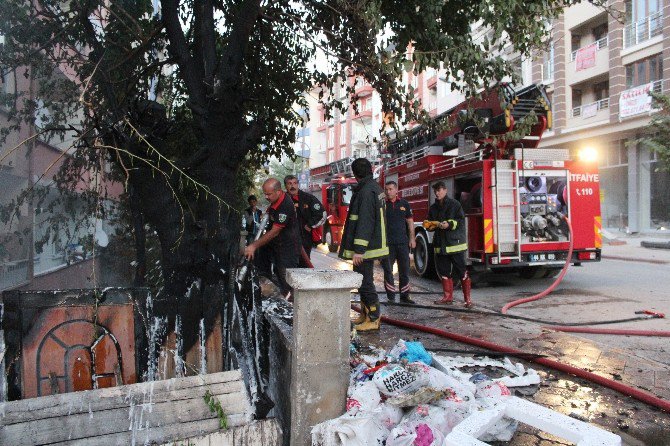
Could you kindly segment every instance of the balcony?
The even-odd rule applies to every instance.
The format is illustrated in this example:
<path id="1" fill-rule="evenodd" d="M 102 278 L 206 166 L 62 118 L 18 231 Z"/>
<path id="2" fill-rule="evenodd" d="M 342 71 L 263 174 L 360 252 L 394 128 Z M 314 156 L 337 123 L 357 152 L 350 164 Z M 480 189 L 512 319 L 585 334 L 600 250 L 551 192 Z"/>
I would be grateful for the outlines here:
<path id="1" fill-rule="evenodd" d="M 3 290 L 24 283 L 28 280 L 28 260 L 19 260 L 15 261 L 7 261 L 0 264 L 0 290 Z"/>
<path id="2" fill-rule="evenodd" d="M 609 52 L 605 50 L 608 44 L 607 38 L 603 38 L 587 46 L 580 49 L 573 53 L 574 59 L 570 62 L 566 71 L 566 75 L 569 85 L 573 85 L 581 83 L 591 79 L 597 76 L 603 75 L 609 72 Z"/>
<path id="3" fill-rule="evenodd" d="M 437 75 L 433 75 L 427 79 L 427 87 L 429 90 L 433 89 L 437 89 L 437 85 L 438 79 Z"/>
<path id="4" fill-rule="evenodd" d="M 355 95 L 359 97 L 360 98 L 372 95 L 373 91 L 373 87 L 368 83 L 366 82 L 357 82 L 356 85 L 355 91 Z"/>
<path id="5" fill-rule="evenodd" d="M 572 108 L 571 117 L 574 118 L 581 117 L 582 119 L 586 119 L 591 118 L 597 116 L 599 111 L 609 109 L 609 97 L 601 100 L 587 104 Z"/>
<path id="6" fill-rule="evenodd" d="M 602 38 L 595 42 L 596 46 L 596 51 L 600 51 L 608 46 L 608 37 L 606 36 Z M 576 50 L 571 53 L 571 62 L 572 62 L 576 61 L 577 53 L 585 47 Z"/>
<path id="7" fill-rule="evenodd" d="M 628 24 L 624 27 L 624 48 L 628 48 L 639 44 L 651 39 L 651 38 L 662 34 L 663 25 L 662 14 L 660 11 L 636 22 Z"/>

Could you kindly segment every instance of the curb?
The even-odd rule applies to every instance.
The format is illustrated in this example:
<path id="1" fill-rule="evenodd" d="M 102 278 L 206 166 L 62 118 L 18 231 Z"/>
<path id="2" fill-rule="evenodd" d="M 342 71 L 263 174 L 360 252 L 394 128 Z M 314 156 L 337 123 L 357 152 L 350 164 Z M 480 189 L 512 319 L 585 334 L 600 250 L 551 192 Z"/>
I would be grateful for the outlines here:
<path id="1" fill-rule="evenodd" d="M 611 255 L 601 255 L 601 258 L 604 259 L 616 260 L 646 263 L 662 265 L 670 264 L 670 261 L 661 260 L 653 259 L 643 259 L 632 257 L 621 256 Z"/>

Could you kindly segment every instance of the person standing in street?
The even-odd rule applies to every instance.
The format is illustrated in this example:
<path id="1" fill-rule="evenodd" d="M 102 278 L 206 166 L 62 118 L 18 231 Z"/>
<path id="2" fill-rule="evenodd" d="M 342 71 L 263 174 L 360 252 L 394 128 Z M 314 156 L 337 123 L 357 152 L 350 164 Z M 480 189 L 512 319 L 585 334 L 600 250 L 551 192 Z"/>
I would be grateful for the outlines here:
<path id="1" fill-rule="evenodd" d="M 251 243 L 254 239 L 256 234 L 259 229 L 262 214 L 261 210 L 257 208 L 257 199 L 255 195 L 249 195 L 248 200 L 249 207 L 245 209 L 244 215 L 245 221 L 245 230 L 247 231 L 246 240 L 247 245 Z"/>
<path id="2" fill-rule="evenodd" d="M 363 278 L 358 291 L 361 299 L 362 315 L 354 322 L 356 330 L 361 331 L 379 330 L 381 313 L 373 276 L 374 260 L 385 258 L 389 252 L 386 239 L 385 210 L 385 203 L 384 194 L 380 186 L 374 181 L 371 162 L 364 158 L 356 158 L 351 165 L 351 169 L 358 183 L 354 190 L 349 207 L 347 219 L 345 223 L 339 254 L 339 258 L 352 260 L 355 272 L 362 274 Z"/>
<path id="3" fill-rule="evenodd" d="M 412 304 L 416 303 L 410 298 L 409 271 L 409 258 L 410 250 L 416 247 L 414 228 L 414 222 L 410 205 L 406 200 L 398 197 L 398 187 L 396 182 L 390 181 L 385 184 L 385 192 L 386 196 L 385 211 L 387 230 L 387 240 L 389 251 L 389 256 L 381 261 L 384 272 L 384 284 L 388 300 L 394 302 L 396 291 L 393 274 L 393 266 L 397 260 L 398 267 L 400 296 L 400 302 Z"/>
<path id="4" fill-rule="evenodd" d="M 293 175 L 289 175 L 284 178 L 284 185 L 286 190 L 293 200 L 300 228 L 301 242 L 307 256 L 309 259 L 313 245 L 313 241 L 312 232 L 326 221 L 327 215 L 320 201 L 313 195 L 299 189 L 298 184 L 298 178 Z M 309 267 L 301 256 L 299 264 L 300 267 Z"/>
<path id="5" fill-rule="evenodd" d="M 428 218 L 422 225 L 429 231 L 435 231 L 433 242 L 437 271 L 441 278 L 443 289 L 443 298 L 434 302 L 438 304 L 452 304 L 454 286 L 453 279 L 454 275 L 460 279 L 466 308 L 472 306 L 470 294 L 471 290 L 471 281 L 467 271 L 465 254 L 467 247 L 465 228 L 465 216 L 462 206 L 458 201 L 447 196 L 447 188 L 444 182 L 440 181 L 432 185 L 436 199 L 429 209 Z"/>
<path id="6" fill-rule="evenodd" d="M 274 265 L 274 271 L 277 277 L 281 293 L 287 300 L 291 301 L 293 291 L 286 281 L 286 268 L 298 268 L 301 245 L 298 222 L 293 203 L 290 197 L 282 190 L 279 180 L 272 178 L 265 180 L 262 188 L 265 197 L 270 204 L 266 212 L 270 215 L 270 226 L 267 232 L 256 241 L 249 244 L 244 251 L 246 259 L 253 260 L 256 249 L 268 245 L 268 251 Z"/>

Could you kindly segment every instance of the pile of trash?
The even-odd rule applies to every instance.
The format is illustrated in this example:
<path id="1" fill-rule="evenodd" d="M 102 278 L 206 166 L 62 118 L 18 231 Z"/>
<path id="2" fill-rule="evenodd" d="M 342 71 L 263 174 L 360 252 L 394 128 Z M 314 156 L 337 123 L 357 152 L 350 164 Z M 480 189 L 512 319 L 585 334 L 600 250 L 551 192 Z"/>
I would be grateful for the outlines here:
<path id="1" fill-rule="evenodd" d="M 541 377 L 532 369 L 526 369 L 520 364 L 513 364 L 506 358 L 500 361 L 484 357 L 477 358 L 432 356 L 420 342 L 408 342 L 400 340 L 389 352 L 371 347 L 365 348 L 352 344 L 350 357 L 351 373 L 345 414 L 317 425 L 312 430 L 312 445 L 329 446 L 342 445 L 353 446 L 376 445 L 397 446 L 440 446 L 453 428 L 474 412 L 493 407 L 511 393 L 509 387 L 538 385 Z M 504 417 L 488 430 L 482 441 L 510 441 L 516 430 L 518 422 Z M 493 378 L 480 370 L 505 370 L 504 376 Z"/>

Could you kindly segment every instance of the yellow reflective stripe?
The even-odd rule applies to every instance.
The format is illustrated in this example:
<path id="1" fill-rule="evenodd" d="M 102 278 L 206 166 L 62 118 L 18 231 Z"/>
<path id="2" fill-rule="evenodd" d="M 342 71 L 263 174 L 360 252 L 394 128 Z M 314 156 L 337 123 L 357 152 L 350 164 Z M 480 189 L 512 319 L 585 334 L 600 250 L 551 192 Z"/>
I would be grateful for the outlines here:
<path id="1" fill-rule="evenodd" d="M 434 248 L 435 253 L 440 254 L 443 250 L 445 254 L 446 254 L 463 251 L 467 249 L 467 243 L 462 243 L 462 244 L 451 246 L 449 246 L 443 249 L 439 247 Z"/>
<path id="2" fill-rule="evenodd" d="M 451 227 L 450 229 L 455 230 L 457 228 L 458 224 L 458 222 L 456 220 L 450 219 L 448 220 L 446 220 L 450 223 Z"/>
<path id="3" fill-rule="evenodd" d="M 367 247 L 369 243 L 369 241 L 361 239 L 354 239 L 354 244 L 359 245 L 365 247 Z"/>
<path id="4" fill-rule="evenodd" d="M 348 250 L 344 250 L 342 253 L 342 258 L 347 259 L 352 259 L 354 254 L 355 254 L 354 251 Z"/>
<path id="5" fill-rule="evenodd" d="M 354 221 L 358 220 L 359 216 L 355 214 L 351 214 L 349 217 L 350 220 Z"/>
<path id="6" fill-rule="evenodd" d="M 382 247 L 384 248 L 375 249 L 366 251 L 363 255 L 364 259 L 368 259 L 386 256 L 389 254 L 389 248 L 387 247 Z"/>

